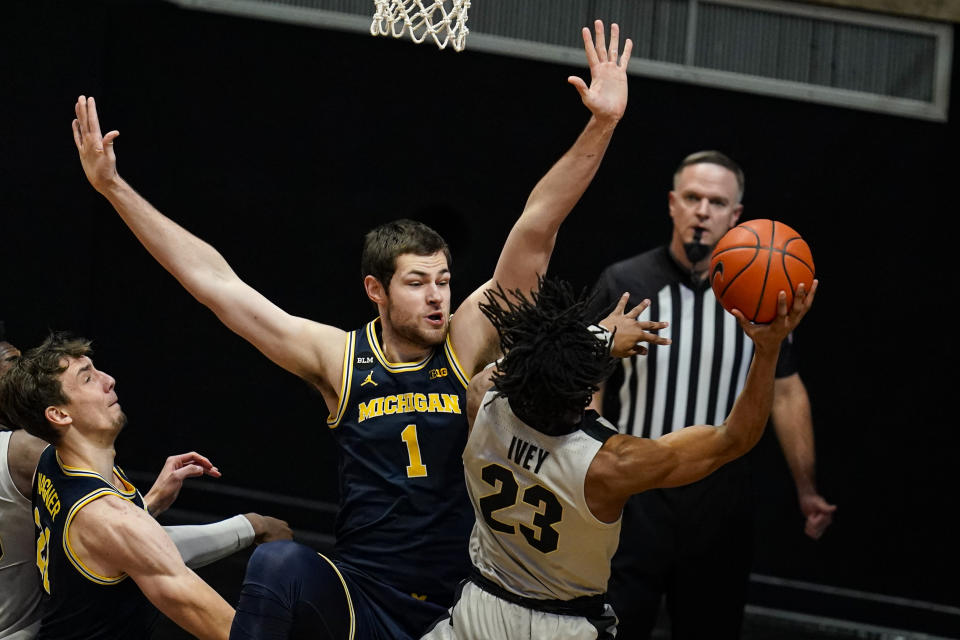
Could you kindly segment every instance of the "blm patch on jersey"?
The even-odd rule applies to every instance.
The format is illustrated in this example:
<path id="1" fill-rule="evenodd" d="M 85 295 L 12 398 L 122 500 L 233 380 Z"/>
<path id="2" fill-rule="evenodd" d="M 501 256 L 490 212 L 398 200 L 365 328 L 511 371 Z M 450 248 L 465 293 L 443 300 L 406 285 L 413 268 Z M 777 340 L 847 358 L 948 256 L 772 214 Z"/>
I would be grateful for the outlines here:
<path id="1" fill-rule="evenodd" d="M 358 370 L 368 370 L 373 368 L 375 364 L 375 358 L 372 352 L 365 351 L 355 354 L 354 362 L 354 368 Z"/>

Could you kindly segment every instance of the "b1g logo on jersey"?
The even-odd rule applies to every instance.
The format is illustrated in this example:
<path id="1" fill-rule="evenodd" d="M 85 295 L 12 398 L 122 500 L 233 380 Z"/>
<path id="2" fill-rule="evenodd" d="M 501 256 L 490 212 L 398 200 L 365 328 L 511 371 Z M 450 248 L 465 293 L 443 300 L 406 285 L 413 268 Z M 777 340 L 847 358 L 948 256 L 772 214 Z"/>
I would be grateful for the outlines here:
<path id="1" fill-rule="evenodd" d="M 366 352 L 361 352 L 355 355 L 354 364 L 354 368 L 360 370 L 368 370 L 373 368 L 375 363 L 374 355 L 370 352 L 364 351 Z"/>
<path id="2" fill-rule="evenodd" d="M 448 369 L 444 367 L 442 368 L 436 368 L 429 370 L 429 379 L 432 380 L 443 377 L 446 377 L 448 374 Z"/>

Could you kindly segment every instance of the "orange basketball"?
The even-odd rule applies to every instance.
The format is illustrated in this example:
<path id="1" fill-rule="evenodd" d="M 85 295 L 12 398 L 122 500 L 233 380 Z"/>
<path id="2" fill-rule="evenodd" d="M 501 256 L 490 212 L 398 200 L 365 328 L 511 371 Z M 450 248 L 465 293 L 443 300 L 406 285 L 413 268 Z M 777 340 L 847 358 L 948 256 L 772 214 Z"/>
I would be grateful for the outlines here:
<path id="1" fill-rule="evenodd" d="M 763 324 L 771 322 L 777 315 L 777 300 L 779 291 L 786 291 L 788 307 L 792 305 L 795 291 L 801 282 L 809 292 L 815 275 L 814 264 L 809 246 L 795 230 L 783 223 L 767 219 L 759 219 L 744 222 L 729 230 L 720 240 L 713 251 L 710 266 L 711 285 L 717 299 L 727 311 L 736 308 L 750 321 Z"/>

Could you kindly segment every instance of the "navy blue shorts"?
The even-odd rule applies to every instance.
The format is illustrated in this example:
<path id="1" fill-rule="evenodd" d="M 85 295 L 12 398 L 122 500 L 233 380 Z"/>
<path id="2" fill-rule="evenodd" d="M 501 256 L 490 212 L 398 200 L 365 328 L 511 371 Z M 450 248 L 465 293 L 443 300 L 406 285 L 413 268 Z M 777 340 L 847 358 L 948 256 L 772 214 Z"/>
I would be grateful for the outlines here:
<path id="1" fill-rule="evenodd" d="M 418 640 L 435 620 L 447 614 L 445 607 L 421 600 L 382 583 L 344 563 L 334 562 L 305 545 L 290 541 L 277 541 L 258 546 L 249 560 L 229 640 L 279 640 L 307 638 L 314 640 Z"/>

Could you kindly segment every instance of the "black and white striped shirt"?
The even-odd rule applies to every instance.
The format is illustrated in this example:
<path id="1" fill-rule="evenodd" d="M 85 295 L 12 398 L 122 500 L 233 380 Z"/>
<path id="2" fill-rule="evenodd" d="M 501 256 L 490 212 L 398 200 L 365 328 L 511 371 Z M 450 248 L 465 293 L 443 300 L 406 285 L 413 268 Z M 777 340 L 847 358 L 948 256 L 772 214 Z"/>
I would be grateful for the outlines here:
<path id="1" fill-rule="evenodd" d="M 671 325 L 658 333 L 673 340 L 671 345 L 650 347 L 648 356 L 634 356 L 624 360 L 605 385 L 603 415 L 625 433 L 652 439 L 692 424 L 721 424 L 726 417 L 744 383 L 753 352 L 753 343 L 740 329 L 735 317 L 719 305 L 707 280 L 692 282 L 691 275 L 673 259 L 665 245 L 609 266 L 602 273 L 597 284 L 597 320 L 603 317 L 624 292 L 631 292 L 628 310 L 645 298 L 651 299 L 651 305 L 640 316 L 640 320 L 668 321 Z M 797 372 L 791 340 L 784 340 L 777 366 L 777 377 L 784 377 Z"/>

